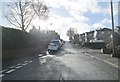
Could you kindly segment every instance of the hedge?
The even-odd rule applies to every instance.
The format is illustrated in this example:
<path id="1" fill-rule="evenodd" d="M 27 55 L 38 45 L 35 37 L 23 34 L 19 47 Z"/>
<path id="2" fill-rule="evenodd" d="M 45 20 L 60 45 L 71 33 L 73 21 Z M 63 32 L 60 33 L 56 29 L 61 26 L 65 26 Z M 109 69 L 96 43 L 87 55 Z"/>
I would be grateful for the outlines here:
<path id="1" fill-rule="evenodd" d="M 25 32 L 21 30 L 10 28 L 8 28 L 2 27 L 2 48 L 3 50 L 16 49 L 29 47 L 31 45 L 29 43 L 30 37 L 29 33 Z"/>

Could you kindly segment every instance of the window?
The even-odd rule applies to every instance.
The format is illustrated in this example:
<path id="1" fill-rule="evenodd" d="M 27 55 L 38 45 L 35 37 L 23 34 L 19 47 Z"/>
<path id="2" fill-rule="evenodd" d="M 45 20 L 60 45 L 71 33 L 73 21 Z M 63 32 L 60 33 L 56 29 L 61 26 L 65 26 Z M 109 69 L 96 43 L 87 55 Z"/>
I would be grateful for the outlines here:
<path id="1" fill-rule="evenodd" d="M 101 32 L 101 34 L 104 34 L 104 32 Z"/>

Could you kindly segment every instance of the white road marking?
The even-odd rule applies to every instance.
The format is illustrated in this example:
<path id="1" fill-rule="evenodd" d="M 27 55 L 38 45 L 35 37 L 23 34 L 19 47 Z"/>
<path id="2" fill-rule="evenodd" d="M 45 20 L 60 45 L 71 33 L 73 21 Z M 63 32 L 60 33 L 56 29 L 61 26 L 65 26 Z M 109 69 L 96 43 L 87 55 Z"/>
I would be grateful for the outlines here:
<path id="1" fill-rule="evenodd" d="M 29 63 L 24 63 L 27 65 Z"/>
<path id="2" fill-rule="evenodd" d="M 28 64 L 26 63 L 25 63 L 21 65 L 23 65 L 24 66 Z"/>
<path id="3" fill-rule="evenodd" d="M 24 61 L 27 62 L 29 61 Z"/>
<path id="4" fill-rule="evenodd" d="M 4 74 L 0 74 L 0 77 L 6 76 Z"/>
<path id="5" fill-rule="evenodd" d="M 16 70 L 14 69 L 12 69 L 8 71 L 5 73 L 10 73 Z"/>
<path id="6" fill-rule="evenodd" d="M 32 63 L 34 61 L 29 61 L 29 63 Z"/>
<path id="7" fill-rule="evenodd" d="M 39 57 L 43 56 L 45 54 L 39 54 Z"/>
<path id="8" fill-rule="evenodd" d="M 19 67 L 14 67 L 17 69 L 21 68 L 23 66 L 17 66 Z"/>
<path id="9" fill-rule="evenodd" d="M 8 67 L 10 68 L 14 68 L 16 66 L 10 66 L 12 67 Z"/>
<path id="10" fill-rule="evenodd" d="M 8 70 L 9 69 L 5 69 L 0 72 L 2 73 Z"/>
<path id="11" fill-rule="evenodd" d="M 18 66 L 22 64 L 17 64 Z"/>
<path id="12" fill-rule="evenodd" d="M 105 62 L 115 67 L 120 69 L 120 67 L 109 62 L 105 60 L 102 60 Z"/>
<path id="13" fill-rule="evenodd" d="M 87 55 L 100 61 L 102 61 L 108 64 L 120 69 L 120 67 L 116 65 L 112 64 L 114 63 L 108 62 L 110 61 L 103 60 L 94 56 L 89 55 L 91 54 L 85 54 Z"/>
<path id="14" fill-rule="evenodd" d="M 8 69 L 1 70 L 0 73 L 4 73 L 2 72 L 8 73 L 7 74 L 12 72 L 16 70 L 15 69 L 17 69 L 21 68 L 23 66 L 27 65 L 28 63 L 32 63 L 34 61 L 25 61 L 25 63 L 23 64 L 19 63 L 18 65 L 17 63 L 17 67 L 13 66 L 12 66 L 8 68 L 12 70 L 7 71 Z M 4 74 L 0 74 L 0 77 L 6 76 Z M 14 69 L 12 68 L 16 68 Z M 22 66 L 21 67 L 21 65 L 22 65 Z M 5 72 L 5 71 L 6 71 L 7 72 Z"/>

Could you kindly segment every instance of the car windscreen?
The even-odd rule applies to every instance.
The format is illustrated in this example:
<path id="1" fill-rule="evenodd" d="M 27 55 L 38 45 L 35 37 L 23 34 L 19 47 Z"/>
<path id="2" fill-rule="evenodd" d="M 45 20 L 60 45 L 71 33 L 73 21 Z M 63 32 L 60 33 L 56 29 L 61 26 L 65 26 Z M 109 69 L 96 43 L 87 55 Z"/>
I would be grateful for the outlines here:
<path id="1" fill-rule="evenodd" d="M 53 41 L 51 42 L 59 45 L 60 45 L 60 42 L 58 41 Z"/>
<path id="2" fill-rule="evenodd" d="M 55 43 L 49 43 L 49 45 L 55 45 Z"/>

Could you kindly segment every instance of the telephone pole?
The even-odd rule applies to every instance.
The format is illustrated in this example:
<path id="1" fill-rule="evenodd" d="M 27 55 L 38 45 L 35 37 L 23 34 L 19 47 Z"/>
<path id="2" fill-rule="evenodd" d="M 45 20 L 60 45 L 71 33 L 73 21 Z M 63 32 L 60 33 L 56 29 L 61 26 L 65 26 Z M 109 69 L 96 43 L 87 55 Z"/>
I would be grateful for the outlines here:
<path id="1" fill-rule="evenodd" d="M 113 43 L 112 52 L 111 56 L 114 57 L 115 55 L 115 42 L 114 29 L 114 23 L 113 10 L 113 5 L 112 0 L 111 0 L 110 4 L 111 2 L 111 13 L 112 25 L 112 41 Z"/>

